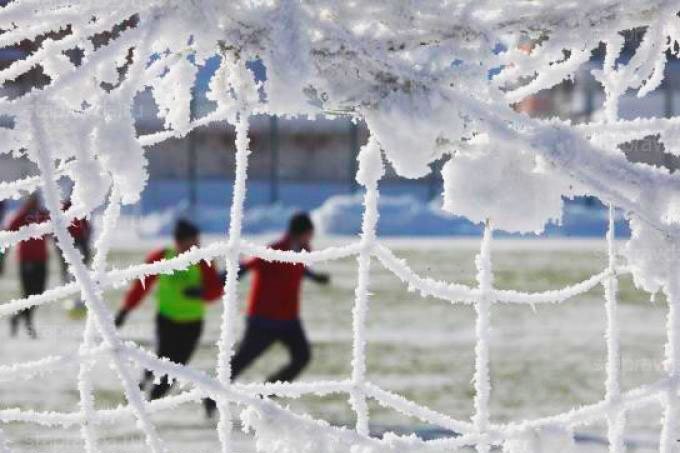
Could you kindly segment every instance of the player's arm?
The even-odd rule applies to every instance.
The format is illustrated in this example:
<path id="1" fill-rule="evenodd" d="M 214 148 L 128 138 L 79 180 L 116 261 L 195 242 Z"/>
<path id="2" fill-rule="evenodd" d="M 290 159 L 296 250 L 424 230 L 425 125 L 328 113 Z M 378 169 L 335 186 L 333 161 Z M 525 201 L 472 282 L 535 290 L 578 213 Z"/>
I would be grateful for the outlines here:
<path id="1" fill-rule="evenodd" d="M 158 277 L 157 275 L 148 275 L 142 280 L 135 280 L 126 295 L 122 306 L 117 313 L 115 319 L 116 328 L 122 326 L 125 322 L 130 312 L 138 306 L 139 306 L 145 297 L 151 290 Z M 159 250 L 147 256 L 145 263 L 149 264 L 154 262 L 161 261 L 165 255 L 165 250 Z"/>
<path id="2" fill-rule="evenodd" d="M 241 262 L 239 265 L 238 277 L 240 278 L 244 276 L 249 272 L 256 269 L 261 263 L 261 259 L 257 257 L 254 257 L 244 262 Z"/>
<path id="3" fill-rule="evenodd" d="M 308 267 L 305 267 L 304 273 L 305 277 L 317 283 L 322 285 L 326 285 L 330 283 L 330 275 L 327 273 L 314 271 Z"/>
<path id="4" fill-rule="evenodd" d="M 253 258 L 247 261 L 239 263 L 239 267 L 238 269 L 237 278 L 239 279 L 246 275 L 249 272 L 257 267 L 260 261 L 260 258 Z M 226 284 L 226 271 L 222 271 L 219 275 L 222 285 Z"/>
<path id="5" fill-rule="evenodd" d="M 27 207 L 22 207 L 18 212 L 13 218 L 8 226 L 7 230 L 13 231 L 17 231 L 21 228 L 28 225 L 33 224 L 40 224 L 46 222 L 50 220 L 49 212 L 45 210 L 33 213 Z"/>
<path id="6" fill-rule="evenodd" d="M 311 280 L 316 283 L 322 285 L 328 285 L 330 282 L 330 274 L 322 272 L 317 272 L 305 265 L 304 272 L 304 277 Z M 311 244 L 307 244 L 303 246 L 302 250 L 308 252 L 312 252 Z"/>
<path id="7" fill-rule="evenodd" d="M 212 264 L 202 260 L 199 264 L 201 272 L 201 287 L 192 288 L 188 288 L 184 291 L 186 296 L 191 297 L 201 298 L 207 302 L 213 302 L 223 295 L 223 283 L 220 275 Z"/>
<path id="8" fill-rule="evenodd" d="M 28 211 L 23 207 L 17 213 L 14 217 L 13 217 L 8 226 L 8 230 L 12 231 L 16 231 L 27 224 Z"/>

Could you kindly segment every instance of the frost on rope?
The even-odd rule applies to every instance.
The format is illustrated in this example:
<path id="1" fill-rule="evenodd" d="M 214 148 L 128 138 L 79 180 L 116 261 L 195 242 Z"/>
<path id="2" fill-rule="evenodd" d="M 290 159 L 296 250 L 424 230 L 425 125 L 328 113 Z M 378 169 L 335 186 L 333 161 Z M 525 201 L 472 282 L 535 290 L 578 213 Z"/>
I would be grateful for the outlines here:
<path id="1" fill-rule="evenodd" d="M 661 403 L 665 410 L 660 447 L 664 453 L 673 451 L 680 411 L 677 385 L 680 378 L 680 328 L 677 251 L 680 238 L 680 178 L 667 170 L 629 162 L 618 146 L 651 135 L 659 136 L 668 153 L 680 154 L 680 119 L 618 120 L 619 98 L 631 90 L 644 97 L 661 85 L 669 51 L 678 54 L 680 33 L 677 0 L 514 1 L 510 9 L 505 0 L 445 0 L 346 2 L 327 0 L 121 0 L 114 2 L 99 0 L 16 0 L 0 9 L 0 47 L 43 37 L 38 50 L 0 71 L 0 83 L 11 82 L 37 66 L 49 77 L 49 84 L 13 98 L 0 98 L 0 116 L 10 118 L 12 127 L 0 127 L 0 153 L 27 157 L 39 165 L 42 175 L 0 184 L 0 199 L 15 199 L 43 186 L 54 222 L 0 233 L 0 250 L 31 237 L 55 233 L 71 265 L 76 282 L 0 306 L 0 316 L 82 292 L 89 311 L 82 347 L 71 355 L 0 368 L 0 379 L 39 378 L 75 357 L 81 363 L 79 378 L 80 408 L 72 413 L 42 413 L 10 409 L 0 412 L 0 422 L 18 420 L 67 426 L 81 425 L 85 452 L 97 452 L 97 425 L 134 414 L 153 451 L 165 448 L 147 413 L 211 395 L 219 402 L 222 451 L 231 452 L 232 407 L 244 408 L 244 425 L 254 431 L 261 452 L 344 451 L 359 453 L 387 451 L 451 451 L 475 444 L 481 453 L 496 445 L 511 453 L 568 449 L 572 429 L 594 422 L 607 422 L 611 453 L 622 451 L 626 412 L 644 404 Z M 598 274 L 568 287 L 534 294 L 493 289 L 490 226 L 480 252 L 478 289 L 419 275 L 376 240 L 378 182 L 384 171 L 384 158 L 402 177 L 415 178 L 429 174 L 431 162 L 448 158 L 443 173 L 445 210 L 509 232 L 541 232 L 548 221 L 560 222 L 563 198 L 588 193 L 624 211 L 631 223 L 632 238 L 618 251 L 610 234 L 608 267 Z M 367 123 L 371 138 L 360 154 L 358 181 L 366 188 L 364 225 L 360 242 L 312 253 L 279 252 L 244 242 L 240 236 L 247 172 L 249 115 L 265 113 L 287 116 L 347 115 Z M 229 365 L 234 339 L 236 265 L 239 254 L 259 255 L 265 259 L 308 263 L 358 256 L 359 277 L 354 312 L 353 372 L 347 381 L 247 387 L 231 383 Z M 487 404 L 491 389 L 489 345 L 494 303 L 562 303 L 600 284 L 605 285 L 608 360 L 606 394 L 600 402 L 549 418 L 504 425 L 495 425 Z M 137 202 L 147 182 L 146 147 L 220 120 L 237 127 L 237 168 L 229 238 L 160 263 L 107 270 L 106 255 L 121 205 Z M 405 282 L 409 289 L 453 303 L 474 304 L 478 314 L 477 326 L 475 415 L 472 421 L 456 420 L 373 386 L 366 377 L 364 322 L 370 303 L 370 265 L 374 258 Z M 168 273 L 204 259 L 225 258 L 229 271 L 216 380 L 121 344 L 101 299 L 104 290 L 153 273 Z M 651 292 L 664 291 L 669 299 L 667 378 L 621 394 L 619 386 L 616 278 L 623 271 L 631 271 L 637 286 Z M 603 42 L 607 58 L 593 73 L 605 92 L 605 122 L 579 125 L 553 120 L 535 120 L 513 110 L 513 104 L 573 77 Z M 300 394 L 346 392 L 357 414 L 356 430 L 336 428 L 308 417 L 294 416 L 274 402 L 252 397 L 258 394 Z M 462 437 L 425 442 L 413 437 L 370 438 L 367 398 L 433 425 L 459 430 Z M 194 390 L 153 403 L 145 403 L 128 375 L 130 360 L 175 377 Z M 97 239 L 97 252 L 92 269 L 86 269 L 64 230 L 68 217 L 87 215 L 105 206 L 105 227 Z M 96 410 L 88 371 L 97 359 L 114 363 L 130 405 L 118 409 Z M 191 118 L 191 94 L 197 72 L 215 54 L 222 62 L 209 83 L 208 97 L 216 109 L 199 118 Z M 151 92 L 166 130 L 138 136 L 133 111 L 136 95 Z M 62 214 L 55 179 L 66 176 L 74 182 L 73 208 Z M 624 43 L 621 32 L 635 29 L 645 37 L 626 64 L 618 62 Z M 267 81 L 256 85 L 245 63 L 259 58 L 267 68 Z M 4 453 L 11 445 L 0 431 L 0 451 Z M 84 57 L 78 65 L 71 59 L 74 49 Z M 536 43 L 529 53 L 521 43 Z"/>

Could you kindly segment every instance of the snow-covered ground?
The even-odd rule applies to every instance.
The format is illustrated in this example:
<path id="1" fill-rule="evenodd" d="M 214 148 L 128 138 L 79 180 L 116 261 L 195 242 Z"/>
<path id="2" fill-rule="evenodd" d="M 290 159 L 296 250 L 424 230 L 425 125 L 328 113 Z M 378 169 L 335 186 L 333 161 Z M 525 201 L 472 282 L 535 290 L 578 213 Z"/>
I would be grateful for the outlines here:
<path id="1" fill-rule="evenodd" d="M 551 415 L 583 404 L 597 402 L 604 394 L 605 364 L 605 312 L 601 286 L 560 306 L 523 307 L 498 305 L 492 312 L 492 420 L 499 422 Z M 377 263 L 372 267 L 372 295 L 368 323 L 368 379 L 405 397 L 463 420 L 473 414 L 474 312 L 471 307 L 456 306 L 416 296 Z M 497 287 L 535 290 L 557 288 L 586 278 L 606 265 L 605 243 L 597 240 L 524 240 L 502 239 L 493 244 Z M 314 346 L 312 362 L 302 379 L 308 381 L 349 376 L 352 343 L 351 314 L 357 269 L 354 258 L 323 265 L 333 276 L 332 286 L 323 289 L 308 283 L 304 291 L 303 316 Z M 635 290 L 628 278 L 622 278 L 620 300 L 623 384 L 626 389 L 655 380 L 662 374 L 666 306 L 661 296 L 653 305 L 646 295 Z M 470 239 L 400 239 L 385 241 L 420 274 L 474 284 L 474 258 L 478 241 Z M 39 340 L 9 339 L 8 326 L 0 326 L 1 362 L 8 364 L 60 353 L 75 352 L 81 339 L 83 322 L 70 320 L 59 302 L 38 309 Z M 77 411 L 79 397 L 76 386 L 77 367 L 73 366 L 31 380 L 16 382 L 0 382 L 3 409 L 15 407 L 45 411 Z M 207 453 L 215 451 L 218 443 L 214 422 L 205 420 L 201 406 L 191 404 L 154 416 L 160 431 L 175 452 Z M 77 429 L 48 428 L 18 423 L 9 425 L 5 432 L 16 452 L 38 453 L 82 451 Z M 297 401 L 279 400 L 299 413 L 307 412 L 341 426 L 355 421 L 345 397 L 307 397 Z M 106 452 L 146 452 L 141 435 L 131 419 L 97 428 Z M 654 451 L 661 410 L 655 407 L 629 415 L 629 440 L 642 451 Z M 440 432 L 371 403 L 372 430 L 377 434 L 386 430 L 415 431 L 426 437 Z M 215 367 L 220 307 L 211 308 L 201 346 L 191 365 L 209 371 Z M 122 330 L 124 336 L 150 348 L 153 341 L 153 301 L 149 299 Z M 94 373 L 98 408 L 112 407 L 124 402 L 115 374 L 101 363 Z M 120 244 L 113 252 L 112 264 L 119 267 L 142 260 L 145 250 L 164 242 L 160 240 Z M 285 360 L 283 349 L 276 347 L 243 376 L 243 381 L 257 381 Z M 605 451 L 603 446 L 586 439 L 602 440 L 604 426 L 579 428 L 579 451 Z M 10 258 L 7 272 L 0 280 L 0 300 L 8 300 L 19 294 L 14 263 Z M 106 293 L 112 310 L 121 302 L 121 289 Z M 317 246 L 347 242 L 348 238 L 320 239 Z M 243 453 L 254 451 L 247 436 L 241 436 Z M 51 284 L 57 283 L 57 264 L 51 263 Z M 240 290 L 245 294 L 247 282 L 241 283 Z"/>

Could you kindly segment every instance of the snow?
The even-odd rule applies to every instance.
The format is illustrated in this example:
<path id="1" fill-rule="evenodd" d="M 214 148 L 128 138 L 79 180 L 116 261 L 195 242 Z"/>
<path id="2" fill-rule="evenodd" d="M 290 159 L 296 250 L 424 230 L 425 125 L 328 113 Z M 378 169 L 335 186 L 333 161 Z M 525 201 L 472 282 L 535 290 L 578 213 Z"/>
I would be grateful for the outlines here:
<path id="1" fill-rule="evenodd" d="M 329 236 L 354 236 L 360 234 L 363 209 L 363 197 L 360 193 L 352 194 L 345 185 L 329 183 L 280 183 L 281 202 L 269 204 L 270 186 L 258 180 L 249 182 L 243 217 L 243 231 L 249 235 L 277 234 L 285 228 L 291 215 L 300 210 L 312 213 L 319 234 Z M 187 202 L 187 185 L 185 181 L 151 180 L 138 206 L 124 209 L 116 234 L 116 244 L 143 239 L 149 240 L 170 235 L 176 218 L 189 215 L 207 235 L 220 234 L 227 230 L 229 216 L 225 216 L 224 199 L 232 193 L 229 181 L 205 181 L 197 183 L 198 203 L 193 210 Z M 428 201 L 428 188 L 423 185 L 398 185 L 383 183 L 380 187 L 378 234 L 382 239 L 398 237 L 481 237 L 482 226 L 462 217 L 449 214 L 442 209 L 442 200 L 438 197 Z M 601 238 L 607 233 L 608 210 L 597 201 L 578 197 L 574 200 L 564 199 L 561 224 L 549 223 L 538 237 Z M 617 209 L 616 216 L 617 237 L 630 238 L 629 225 L 622 212 Z M 524 235 L 510 234 L 500 231 L 498 237 L 536 237 L 533 233 Z M 100 215 L 95 215 L 95 224 L 100 225 Z"/>
<path id="2" fill-rule="evenodd" d="M 493 229 L 489 221 L 487 221 L 480 251 L 476 257 L 477 279 L 479 294 L 475 305 L 476 315 L 476 321 L 475 374 L 473 380 L 475 387 L 475 396 L 474 401 L 475 413 L 472 419 L 474 424 L 475 432 L 481 437 L 476 446 L 478 453 L 489 453 L 491 446 L 488 435 L 490 424 L 489 402 L 491 390 L 490 367 L 490 333 L 491 323 L 490 316 L 493 303 L 493 276 L 491 252 Z"/>
<path id="3" fill-rule="evenodd" d="M 230 76 L 227 80 L 228 86 L 234 90 L 235 101 L 239 106 L 237 112 L 236 135 L 236 177 L 231 205 L 229 230 L 228 251 L 226 255 L 226 278 L 223 302 L 224 308 L 220 341 L 218 343 L 219 350 L 218 355 L 217 370 L 219 382 L 226 388 L 230 388 L 232 376 L 231 362 L 236 341 L 236 333 L 234 327 L 237 317 L 237 303 L 238 299 L 237 288 L 239 267 L 243 212 L 246 193 L 246 185 L 248 162 L 247 158 L 250 153 L 248 133 L 249 129 L 250 106 L 255 94 L 255 84 L 245 66 L 230 62 L 225 60 L 225 64 L 230 63 Z M 233 449 L 232 445 L 233 417 L 229 404 L 221 400 L 216 400 L 219 412 L 218 433 L 222 446 L 222 453 L 230 453 Z"/>
<path id="4" fill-rule="evenodd" d="M 371 136 L 366 144 L 360 151 L 358 158 L 357 182 L 365 188 L 364 210 L 360 243 L 361 248 L 357 257 L 358 268 L 357 273 L 357 283 L 355 291 L 355 302 L 353 310 L 353 337 L 352 372 L 352 388 L 349 393 L 350 397 L 350 403 L 356 413 L 356 430 L 360 435 L 369 436 L 369 415 L 365 389 L 366 379 L 366 340 L 365 335 L 367 314 L 369 306 L 370 286 L 371 253 L 375 243 L 378 218 L 378 182 L 384 174 L 384 165 L 380 145 L 375 137 Z"/>
<path id="5" fill-rule="evenodd" d="M 0 185 L 3 198 L 15 198 L 40 184 L 52 222 L 0 234 L 0 249 L 32 237 L 53 233 L 76 281 L 37 296 L 11 301 L 1 307 L 4 314 L 80 291 L 89 311 L 79 357 L 79 413 L 42 414 L 18 410 L 0 419 L 80 425 L 86 451 L 97 452 L 97 429 L 89 426 L 97 417 L 90 378 L 93 350 L 115 370 L 128 405 L 113 411 L 132 413 L 152 453 L 167 451 L 150 416 L 150 407 L 130 375 L 130 362 L 172 377 L 195 390 L 190 400 L 207 395 L 217 400 L 220 418 L 217 429 L 223 453 L 234 453 L 232 409 L 242 406 L 244 427 L 253 430 L 259 450 L 273 452 L 352 451 L 356 453 L 403 452 L 426 448 L 454 450 L 473 445 L 482 453 L 500 444 L 514 453 L 568 448 L 572 427 L 605 420 L 612 453 L 622 450 L 624 414 L 654 401 L 664 408 L 659 451 L 674 452 L 680 408 L 680 317 L 678 310 L 680 215 L 676 204 L 680 179 L 666 169 L 629 162 L 617 145 L 651 133 L 676 145 L 678 120 L 620 120 L 620 98 L 633 89 L 642 98 L 662 83 L 668 52 L 677 52 L 680 29 L 677 3 L 664 0 L 569 2 L 559 0 L 503 2 L 428 0 L 420 2 L 334 2 L 177 0 L 101 2 L 66 0 L 45 7 L 39 1 L 15 1 L 0 9 L 0 21 L 8 26 L 1 38 L 8 46 L 52 31 L 69 30 L 61 38 L 47 37 L 36 51 L 0 71 L 0 82 L 12 81 L 39 64 L 51 82 L 14 99 L 0 97 L 0 115 L 12 119 L 2 151 L 37 163 L 41 177 Z M 238 260 L 241 254 L 254 254 L 270 260 L 311 263 L 349 256 L 358 258 L 350 384 L 313 382 L 298 393 L 347 392 L 356 417 L 356 429 L 339 428 L 306 415 L 300 416 L 231 382 L 230 362 L 235 341 Z M 381 393 L 370 388 L 366 378 L 366 321 L 371 298 L 371 263 L 376 258 L 421 294 L 475 306 L 475 413 L 459 437 L 433 441 L 387 433 L 380 440 L 369 436 L 368 398 Z M 364 188 L 360 242 L 310 253 L 276 252 L 243 241 L 251 115 L 268 114 L 293 117 L 322 115 L 332 110 L 367 122 L 371 137 L 360 153 L 357 180 Z M 565 413 L 514 424 L 493 425 L 490 411 L 492 311 L 498 303 L 522 304 L 562 303 L 602 282 L 605 286 L 607 362 L 605 399 Z M 170 260 L 106 272 L 106 256 L 121 206 L 137 204 L 148 181 L 145 147 L 219 120 L 236 126 L 236 168 L 227 238 Z M 120 338 L 103 298 L 103 289 L 155 272 L 168 273 L 205 258 L 225 258 L 227 271 L 216 377 L 166 361 Z M 496 289 L 491 254 L 492 232 L 541 233 L 548 222 L 562 222 L 564 198 L 587 194 L 624 211 L 633 233 L 625 249 L 628 267 L 619 265 L 614 238 L 615 210 L 609 210 L 608 267 L 579 283 L 541 292 Z M 444 173 L 443 210 L 485 227 L 477 262 L 477 287 L 421 276 L 378 241 L 379 185 L 387 161 L 402 178 L 418 178 L 429 174 L 432 162 L 447 156 Z M 664 290 L 669 303 L 666 375 L 654 383 L 621 393 L 618 382 L 617 278 L 628 271 L 646 291 Z M 603 121 L 580 126 L 554 119 L 538 120 L 513 109 L 513 104 L 573 77 L 602 41 L 607 52 L 602 68 L 591 71 L 606 92 Z M 94 268 L 87 268 L 66 229 L 70 219 L 105 209 Z M 221 63 L 208 84 L 214 111 L 193 119 L 190 106 L 199 68 L 217 55 Z M 166 129 L 138 137 L 133 108 L 138 93 L 151 91 Z M 645 27 L 644 39 L 628 62 L 619 61 L 623 51 L 622 31 Z M 437 424 L 443 417 L 383 394 L 377 398 Z M 57 177 L 64 175 L 74 182 L 73 208 L 63 213 Z M 97 47 L 91 38 L 134 16 L 136 25 L 124 27 L 106 43 Z M 267 68 L 267 81 L 257 80 L 248 63 L 259 58 Z M 65 53 L 77 47 L 84 55 L 77 65 Z M 177 399 L 157 404 L 168 410 L 182 401 Z M 551 426 L 560 434 L 543 443 Z M 44 361 L 34 366 L 48 368 L 56 362 Z"/>
<path id="6" fill-rule="evenodd" d="M 548 451 L 558 451 L 568 453 L 577 451 L 573 438 L 573 434 L 567 430 L 543 429 L 528 431 L 522 436 L 512 440 L 506 443 L 503 450 L 504 453 L 536 453 Z"/>
<path id="7" fill-rule="evenodd" d="M 493 375 L 506 377 L 495 379 L 491 410 L 496 422 L 558 413 L 583 403 L 597 401 L 602 390 L 605 351 L 601 336 L 605 321 L 599 287 L 559 307 L 538 306 L 536 314 L 521 304 L 494 309 L 492 344 Z M 469 427 L 474 336 L 474 311 L 452 307 L 445 301 L 419 299 L 379 264 L 372 266 L 371 303 L 367 333 L 370 383 L 418 404 L 417 413 L 429 408 Z M 29 374 L 20 374 L 25 383 L 17 387 L 4 380 L 4 406 L 54 411 L 78 411 L 76 386 L 77 363 L 71 356 L 82 339 L 83 323 L 66 320 L 59 302 L 39 308 L 37 316 L 40 345 L 23 338 L 11 340 L 6 329 L 0 329 L 0 337 L 14 346 L 3 354 L 5 364 L 41 358 L 47 355 L 66 355 L 65 361 L 28 381 Z M 494 240 L 494 260 L 498 286 L 540 291 L 579 279 L 607 264 L 603 241 L 500 239 Z M 354 259 L 336 259 L 322 266 L 334 276 L 333 288 L 305 287 L 303 315 L 317 355 L 299 388 L 304 391 L 314 381 L 333 382 L 347 378 L 352 341 L 350 312 L 356 272 Z M 664 303 L 651 304 L 626 281 L 620 315 L 626 348 L 623 364 L 626 388 L 662 375 Z M 472 260 L 479 242 L 475 239 L 397 238 L 384 241 L 401 260 L 405 258 L 414 271 L 421 275 L 473 282 L 475 269 Z M 153 417 L 162 436 L 175 452 L 193 447 L 197 453 L 220 450 L 213 424 L 203 421 L 200 404 L 185 404 L 168 413 L 153 404 Z M 393 431 L 433 438 L 447 435 L 417 420 L 399 418 L 394 411 L 371 404 L 371 432 Z M 309 412 L 337 424 L 352 426 L 353 418 L 343 403 L 346 393 L 324 398 L 307 397 L 301 403 L 288 398 L 282 404 L 290 404 L 298 413 Z M 67 433 L 61 428 L 44 429 L 21 423 L 8 425 L 6 436 L 14 441 L 40 434 L 45 453 L 58 453 L 60 440 L 67 436 L 70 451 L 82 451 L 77 428 Z M 115 450 L 120 439 L 127 439 L 125 448 L 136 453 L 146 451 L 126 411 L 100 426 L 108 433 L 101 440 L 102 451 Z M 209 372 L 214 366 L 215 348 L 220 326 L 219 306 L 207 317 L 204 338 L 191 366 Z M 123 402 L 115 376 L 100 359 L 94 372 L 98 408 L 105 410 Z M 148 300 L 121 333 L 126 338 L 145 345 L 151 341 L 154 304 Z M 145 251 L 167 244 L 170 238 L 115 245 L 111 261 L 118 267 L 143 260 Z M 285 350 L 276 350 L 238 384 L 252 387 L 252 392 L 262 392 L 261 380 L 272 366 L 285 361 Z M 644 419 L 644 427 L 630 426 L 626 441 L 646 433 L 651 452 L 658 409 Z M 4 301 L 16 292 L 15 266 L 8 266 L 9 275 L 0 279 L 0 296 Z M 320 239 L 317 245 L 324 250 L 347 243 L 347 238 Z M 116 307 L 122 294 L 118 291 L 106 291 L 110 307 Z M 52 262 L 50 283 L 60 284 L 57 262 Z M 262 251 L 271 237 L 249 237 Z M 250 453 L 255 449 L 246 441 L 238 452 Z M 438 417 L 438 425 L 460 432 Z M 224 238 L 204 237 L 205 245 Z M 578 442 L 579 451 L 585 451 L 591 444 Z M 30 451 L 17 445 L 15 453 Z M 580 427 L 576 431 L 581 436 L 588 427 Z M 569 258 L 553 261 L 554 254 Z M 235 442 L 248 438 L 235 434 Z M 277 389 L 291 394 L 294 388 Z M 418 368 L 407 365 L 417 359 Z M 247 289 L 247 282 L 242 282 L 240 290 Z M 239 334 L 244 326 L 239 318 Z"/>
<path id="8" fill-rule="evenodd" d="M 559 224 L 562 220 L 563 206 L 562 197 L 576 193 L 559 173 L 553 173 L 541 159 L 537 159 L 531 154 L 496 143 L 489 142 L 488 137 L 481 137 L 474 140 L 466 150 L 453 156 L 451 160 L 445 164 L 443 171 L 444 183 L 444 210 L 467 218 L 475 223 L 482 223 L 487 219 L 493 219 L 495 228 L 511 232 L 528 233 L 542 233 L 547 222 Z"/>

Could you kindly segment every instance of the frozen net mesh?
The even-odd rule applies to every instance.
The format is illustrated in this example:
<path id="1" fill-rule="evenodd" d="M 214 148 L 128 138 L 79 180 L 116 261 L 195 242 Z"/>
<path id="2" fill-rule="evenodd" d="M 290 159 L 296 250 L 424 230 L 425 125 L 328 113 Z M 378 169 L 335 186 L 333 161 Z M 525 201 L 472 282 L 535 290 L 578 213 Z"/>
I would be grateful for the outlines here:
<path id="1" fill-rule="evenodd" d="M 79 409 L 61 413 L 14 409 L 0 410 L 0 420 L 81 428 L 84 452 L 99 452 L 98 427 L 134 415 L 152 453 L 169 451 L 149 414 L 209 396 L 219 403 L 218 435 L 223 453 L 234 453 L 233 420 L 239 411 L 243 426 L 254 434 L 259 451 L 282 453 L 452 451 L 473 446 L 481 453 L 498 446 L 515 453 L 533 452 L 541 437 L 603 420 L 607 425 L 610 452 L 623 452 L 626 414 L 642 405 L 660 404 L 664 411 L 659 449 L 664 453 L 678 452 L 680 352 L 678 213 L 673 210 L 680 179 L 667 171 L 629 162 L 616 146 L 651 135 L 659 135 L 669 153 L 677 153 L 678 119 L 619 120 L 619 99 L 632 89 L 643 97 L 660 87 L 669 55 L 677 53 L 680 34 L 677 2 L 654 0 L 644 2 L 590 1 L 587 6 L 556 1 L 517 1 L 510 12 L 503 1 L 342 2 L 326 1 L 137 1 L 99 2 L 15 0 L 0 9 L 0 45 L 10 48 L 27 40 L 35 43 L 27 54 L 0 69 L 5 90 L 0 102 L 0 117 L 9 120 L 0 130 L 0 153 L 26 157 L 36 164 L 40 175 L 0 184 L 1 199 L 16 198 L 41 188 L 51 221 L 0 234 L 0 247 L 7 248 L 29 238 L 53 234 L 75 280 L 37 295 L 0 304 L 0 316 L 80 294 L 89 309 L 81 345 L 73 354 L 0 367 L 2 380 L 34 378 L 75 360 L 79 362 Z M 537 182 L 558 198 L 570 194 L 564 179 L 611 205 L 607 267 L 589 279 L 565 288 L 535 294 L 494 288 L 492 261 L 493 228 L 520 231 L 533 228 L 490 206 L 493 199 L 473 210 L 454 181 L 445 179 L 445 208 L 486 224 L 478 258 L 476 287 L 421 277 L 377 239 L 379 183 L 387 159 L 403 177 L 419 177 L 427 173 L 428 164 L 448 153 L 453 163 L 449 173 L 461 177 L 454 165 L 467 159 L 488 169 L 512 159 L 532 163 L 521 181 Z M 359 152 L 357 180 L 366 195 L 360 241 L 311 253 L 277 251 L 247 242 L 241 236 L 248 167 L 250 118 L 261 113 L 284 115 L 343 114 L 366 122 L 372 136 Z M 356 256 L 358 277 L 353 314 L 352 373 L 345 380 L 254 385 L 233 384 L 230 364 L 235 341 L 238 261 L 245 254 L 268 260 L 308 264 Z M 489 334 L 492 308 L 499 303 L 526 304 L 561 303 L 602 284 L 607 317 L 606 393 L 600 402 L 549 417 L 506 424 L 493 424 L 489 410 L 490 382 Z M 236 127 L 236 168 L 228 234 L 225 240 L 160 262 L 109 270 L 106 257 L 123 205 L 137 202 L 147 180 L 145 148 L 221 120 Z M 365 325 L 370 296 L 371 265 L 377 261 L 422 295 L 475 306 L 476 324 L 474 417 L 460 421 L 383 389 L 366 380 Z M 106 289 L 150 274 L 169 273 L 213 257 L 225 260 L 227 272 L 223 317 L 215 376 L 163 360 L 138 345 L 121 341 L 102 295 Z M 665 378 L 625 392 L 620 388 L 620 336 L 617 320 L 617 277 L 631 271 L 641 288 L 665 291 L 669 302 Z M 603 120 L 583 125 L 527 118 L 509 106 L 573 77 L 602 43 L 607 57 L 592 73 L 606 92 Z M 425 422 L 460 433 L 459 437 L 428 441 L 394 434 L 371 438 L 368 398 Z M 310 417 L 297 415 L 261 394 L 291 397 L 346 393 L 356 416 L 356 429 L 340 428 Z M 122 385 L 128 405 L 104 411 L 95 407 L 91 370 L 98 359 L 110 363 Z M 67 229 L 71 218 L 88 215 L 105 205 L 93 265 L 86 267 Z M 147 403 L 134 379 L 132 363 L 176 379 L 192 388 L 178 395 Z M 207 97 L 216 108 L 202 117 L 192 116 L 190 95 L 203 61 L 217 54 L 220 66 L 210 79 Z M 151 89 L 165 129 L 145 135 L 138 132 L 132 110 L 138 94 Z M 613 227 L 615 206 L 624 210 L 632 221 L 633 237 L 626 246 L 626 267 L 619 263 Z M 63 176 L 74 180 L 73 207 L 64 213 L 57 180 Z M 49 79 L 29 90 L 12 89 L 12 81 L 36 71 Z M 631 57 L 625 61 L 625 29 L 644 35 Z M 248 63 L 259 58 L 267 68 L 267 79 L 256 83 Z M 554 211 L 534 207 L 539 224 L 555 216 Z M 0 431 L 0 452 L 12 452 L 12 441 Z M 501 188 L 518 196 L 533 185 Z M 527 150 L 517 156 L 499 143 Z M 501 200 L 509 212 L 515 199 Z"/>

